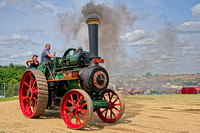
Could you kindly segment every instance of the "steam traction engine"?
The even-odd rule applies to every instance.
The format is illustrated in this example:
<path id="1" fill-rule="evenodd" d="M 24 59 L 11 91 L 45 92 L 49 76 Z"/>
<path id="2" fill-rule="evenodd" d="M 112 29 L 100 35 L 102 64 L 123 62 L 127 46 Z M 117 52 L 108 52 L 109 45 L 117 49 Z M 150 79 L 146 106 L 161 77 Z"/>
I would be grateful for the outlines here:
<path id="1" fill-rule="evenodd" d="M 62 57 L 56 57 L 52 60 L 44 63 L 39 66 L 37 70 L 29 70 L 25 71 L 21 79 L 19 91 L 19 100 L 21 109 L 23 113 L 26 117 L 31 118 L 40 117 L 45 111 L 45 109 L 55 109 L 60 108 L 62 117 L 64 121 L 69 128 L 76 129 L 83 129 L 91 121 L 93 113 L 95 110 L 100 119 L 106 122 L 115 122 L 121 118 L 124 112 L 125 108 L 125 104 L 123 99 L 121 95 L 116 91 L 112 89 L 108 89 L 107 87 L 109 83 L 109 77 L 107 72 L 104 68 L 99 65 L 99 63 L 104 63 L 104 60 L 98 56 L 98 24 L 101 22 L 97 19 L 89 19 L 85 22 L 88 23 L 90 52 L 83 51 L 82 48 L 75 49 L 73 48 L 66 50 Z"/>

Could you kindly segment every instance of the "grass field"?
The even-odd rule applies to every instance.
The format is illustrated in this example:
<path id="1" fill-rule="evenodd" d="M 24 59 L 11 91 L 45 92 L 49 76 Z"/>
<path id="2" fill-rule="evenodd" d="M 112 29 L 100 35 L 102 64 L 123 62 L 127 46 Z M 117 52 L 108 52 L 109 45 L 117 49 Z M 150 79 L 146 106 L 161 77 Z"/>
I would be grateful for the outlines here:
<path id="1" fill-rule="evenodd" d="M 196 102 L 194 103 L 199 103 L 200 105 L 200 94 L 170 94 L 166 95 L 136 95 L 130 96 L 132 95 L 124 96 L 125 99 L 134 100 L 138 100 L 143 101 L 150 100 L 152 101 L 165 103 L 165 102 L 169 103 L 169 102 L 171 103 L 182 104 L 186 105 L 185 104 L 191 105 L 189 104 Z"/>
<path id="2" fill-rule="evenodd" d="M 0 98 L 0 102 L 1 101 L 14 100 L 18 99 L 18 97 L 10 97 L 6 98 Z"/>

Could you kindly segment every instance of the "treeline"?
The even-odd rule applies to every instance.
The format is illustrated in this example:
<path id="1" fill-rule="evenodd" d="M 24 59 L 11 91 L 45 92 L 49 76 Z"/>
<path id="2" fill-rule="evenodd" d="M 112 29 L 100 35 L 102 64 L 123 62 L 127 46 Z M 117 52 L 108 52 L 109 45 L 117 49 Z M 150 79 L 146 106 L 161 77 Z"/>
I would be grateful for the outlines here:
<path id="1" fill-rule="evenodd" d="M 10 63 L 9 66 L 0 66 L 0 88 L 1 92 L 2 92 L 4 85 L 3 83 L 5 83 L 6 87 L 6 94 L 5 92 L 6 97 L 11 97 L 17 95 L 18 95 L 18 89 L 19 85 L 22 75 L 25 71 L 26 69 L 27 71 L 27 67 L 22 65 L 13 65 L 13 63 Z"/>

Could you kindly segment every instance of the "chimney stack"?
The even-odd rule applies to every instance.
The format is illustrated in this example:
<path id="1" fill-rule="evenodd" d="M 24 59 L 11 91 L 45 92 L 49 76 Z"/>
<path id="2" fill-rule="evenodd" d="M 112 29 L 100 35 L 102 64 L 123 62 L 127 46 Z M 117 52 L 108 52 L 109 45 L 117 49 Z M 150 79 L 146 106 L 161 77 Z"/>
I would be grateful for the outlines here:
<path id="1" fill-rule="evenodd" d="M 95 18 L 89 18 L 86 22 L 88 25 L 89 42 L 90 54 L 90 58 L 96 58 L 100 57 L 98 55 L 98 24 L 100 24 L 100 23 L 99 19 Z"/>

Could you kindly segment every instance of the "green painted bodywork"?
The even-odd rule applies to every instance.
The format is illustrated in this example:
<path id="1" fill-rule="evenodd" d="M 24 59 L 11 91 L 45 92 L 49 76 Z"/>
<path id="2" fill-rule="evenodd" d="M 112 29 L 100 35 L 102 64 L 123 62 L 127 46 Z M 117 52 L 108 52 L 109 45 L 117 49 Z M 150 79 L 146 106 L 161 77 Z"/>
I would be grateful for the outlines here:
<path id="1" fill-rule="evenodd" d="M 55 57 L 53 61 L 45 62 L 36 69 L 42 71 L 46 78 L 48 83 L 48 79 L 49 80 L 50 80 L 49 82 L 59 82 L 60 86 L 59 87 L 59 93 L 62 95 L 66 94 L 69 90 L 76 89 L 82 89 L 80 85 L 80 79 L 76 79 L 64 80 L 63 73 L 69 72 L 67 73 L 69 73 L 73 71 L 78 71 L 79 75 L 80 75 L 85 68 L 82 68 L 78 66 L 77 58 L 79 55 L 78 51 L 76 54 L 76 50 L 77 49 L 71 48 L 67 50 L 66 50 L 63 56 L 61 57 Z M 98 108 L 105 108 L 109 106 L 111 104 L 106 101 L 108 100 L 93 100 L 93 107 L 95 111 Z M 71 54 L 71 52 L 75 52 L 75 53 Z"/>
<path id="2" fill-rule="evenodd" d="M 74 55 L 70 56 L 70 65 L 77 65 L 78 64 L 77 59 L 77 55 L 78 57 L 79 53 L 75 53 Z"/>
<path id="3" fill-rule="evenodd" d="M 68 57 L 66 56 L 70 57 L 70 51 L 75 51 L 77 49 L 71 48 L 68 49 L 64 52 L 63 57 Z"/>
<path id="4" fill-rule="evenodd" d="M 59 62 L 60 59 L 61 61 L 61 57 L 55 57 L 54 60 L 54 65 L 53 69 L 54 67 L 54 72 L 56 72 L 60 70 L 56 69 L 60 67 Z"/>
<path id="5" fill-rule="evenodd" d="M 62 94 L 63 92 L 65 93 L 70 90 L 73 89 L 81 89 L 80 84 L 80 79 L 70 80 L 63 80 L 63 73 L 68 72 L 68 73 L 74 71 L 82 71 L 82 69 L 84 69 L 77 66 L 76 67 L 77 63 L 78 65 L 77 58 L 79 54 L 78 51 L 76 54 L 76 49 L 72 48 L 68 48 L 64 53 L 62 57 L 55 57 L 53 61 L 45 62 L 36 69 L 42 71 L 45 76 L 47 80 L 54 80 L 51 82 L 59 82 L 61 83 L 61 87 L 58 87 L 62 90 Z M 72 67 L 70 66 L 74 66 L 74 67 L 67 69 L 61 69 L 63 68 Z M 49 66 L 49 68 L 46 67 Z"/>
<path id="6" fill-rule="evenodd" d="M 63 79 L 63 73 L 61 72 L 57 74 L 55 78 L 56 80 L 61 79 Z"/>
<path id="7" fill-rule="evenodd" d="M 109 106 L 111 104 L 106 101 L 108 100 L 92 100 L 93 104 L 93 108 L 94 110 L 98 108 L 105 108 Z"/>
<path id="8" fill-rule="evenodd" d="M 68 88 L 69 90 L 74 89 L 81 89 L 80 84 L 80 80 L 68 80 Z"/>
<path id="9" fill-rule="evenodd" d="M 47 70 L 46 65 L 49 63 L 45 62 L 36 68 L 38 69 L 36 70 L 41 70 L 43 73 L 44 75 L 46 72 L 46 68 Z"/>
<path id="10" fill-rule="evenodd" d="M 76 49 L 72 48 L 69 48 L 68 51 L 67 49 L 63 55 L 62 59 L 61 60 L 61 64 L 73 65 L 77 65 L 78 64 L 77 59 L 77 55 L 78 57 L 79 53 L 70 54 L 73 52 L 75 52 Z"/>

